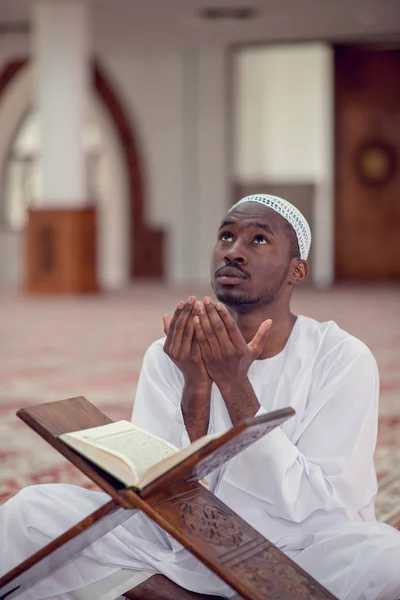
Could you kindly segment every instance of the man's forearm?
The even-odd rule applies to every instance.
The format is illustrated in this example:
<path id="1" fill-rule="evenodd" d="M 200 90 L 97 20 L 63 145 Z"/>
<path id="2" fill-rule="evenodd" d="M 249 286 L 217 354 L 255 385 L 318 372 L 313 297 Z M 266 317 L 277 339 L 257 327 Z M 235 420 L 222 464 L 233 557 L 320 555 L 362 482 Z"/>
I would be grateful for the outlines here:
<path id="1" fill-rule="evenodd" d="M 207 434 L 209 423 L 210 409 L 211 383 L 203 384 L 187 383 L 184 387 L 181 406 L 184 421 L 191 443 L 202 436 Z"/>
<path id="2" fill-rule="evenodd" d="M 216 382 L 227 407 L 233 425 L 235 425 L 242 420 L 246 418 L 252 417 L 257 413 L 260 408 L 260 405 L 250 382 L 247 378 L 245 380 L 237 381 L 233 380 Z"/>

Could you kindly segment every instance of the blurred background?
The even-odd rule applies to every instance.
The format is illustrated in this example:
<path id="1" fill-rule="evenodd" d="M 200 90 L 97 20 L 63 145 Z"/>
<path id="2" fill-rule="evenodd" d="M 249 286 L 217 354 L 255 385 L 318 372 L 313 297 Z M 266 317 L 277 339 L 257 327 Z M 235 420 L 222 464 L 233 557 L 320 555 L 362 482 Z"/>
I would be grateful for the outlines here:
<path id="1" fill-rule="evenodd" d="M 247 193 L 273 193 L 287 198 L 305 214 L 313 231 L 310 283 L 297 293 L 294 310 L 322 320 L 332 319 L 365 341 L 376 355 L 381 371 L 381 415 L 377 463 L 380 485 L 378 516 L 394 524 L 400 523 L 400 1 L 393 0 L 0 0 L 0 503 L 28 482 L 69 480 L 87 483 L 15 418 L 15 410 L 24 405 L 83 394 L 115 418 L 129 418 L 140 363 L 147 345 L 162 334 L 161 315 L 190 293 L 209 294 L 209 257 L 218 223 L 232 203 Z"/>

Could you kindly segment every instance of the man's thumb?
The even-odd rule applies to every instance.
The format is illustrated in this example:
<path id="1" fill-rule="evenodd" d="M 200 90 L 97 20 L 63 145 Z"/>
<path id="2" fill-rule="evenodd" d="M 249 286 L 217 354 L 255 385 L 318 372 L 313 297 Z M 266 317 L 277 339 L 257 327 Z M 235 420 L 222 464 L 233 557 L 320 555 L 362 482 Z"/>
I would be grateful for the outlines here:
<path id="1" fill-rule="evenodd" d="M 272 320 L 268 319 L 261 324 L 257 332 L 252 340 L 248 345 L 248 346 L 252 353 L 255 359 L 259 357 L 264 348 L 268 335 L 269 330 L 272 324 Z"/>
<path id="2" fill-rule="evenodd" d="M 171 317 L 169 315 L 165 314 L 164 316 L 163 314 L 163 321 L 164 331 L 165 335 L 168 335 L 168 333 L 171 321 Z"/>

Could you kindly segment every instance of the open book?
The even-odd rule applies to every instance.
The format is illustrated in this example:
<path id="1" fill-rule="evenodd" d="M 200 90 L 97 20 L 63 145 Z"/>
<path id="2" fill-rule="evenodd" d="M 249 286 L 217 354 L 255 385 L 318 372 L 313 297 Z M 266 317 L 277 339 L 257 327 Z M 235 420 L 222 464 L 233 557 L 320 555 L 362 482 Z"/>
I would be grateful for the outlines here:
<path id="1" fill-rule="evenodd" d="M 61 435 L 58 438 L 89 460 L 120 481 L 127 487 L 142 489 L 161 475 L 193 454 L 214 439 L 218 438 L 222 434 L 207 435 L 198 439 L 189 446 L 180 450 L 173 445 L 157 436 L 137 427 L 130 422 L 123 420 L 104 425 Z"/>
<path id="2" fill-rule="evenodd" d="M 121 482 L 128 488 L 141 490 L 177 466 L 184 468 L 195 465 L 195 479 L 200 480 L 207 474 L 231 458 L 294 414 L 293 408 L 285 408 L 257 417 L 246 419 L 228 431 L 223 433 L 203 436 L 185 448 L 181 449 L 125 420 L 58 435 L 58 439 Z"/>

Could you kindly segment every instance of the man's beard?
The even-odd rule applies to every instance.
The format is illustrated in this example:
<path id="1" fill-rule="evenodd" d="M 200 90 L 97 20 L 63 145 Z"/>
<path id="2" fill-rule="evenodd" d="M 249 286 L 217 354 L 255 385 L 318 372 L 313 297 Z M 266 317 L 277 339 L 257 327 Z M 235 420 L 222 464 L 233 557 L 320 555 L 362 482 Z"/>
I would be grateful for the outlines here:
<path id="1" fill-rule="evenodd" d="M 227 291 L 216 295 L 218 300 L 227 306 L 235 309 L 239 312 L 250 312 L 254 307 L 266 306 L 273 303 L 278 297 L 286 280 L 287 275 L 290 268 L 290 263 L 286 270 L 274 285 L 260 295 L 258 296 L 251 296 L 242 292 L 236 292 L 233 288 L 231 292 Z"/>

